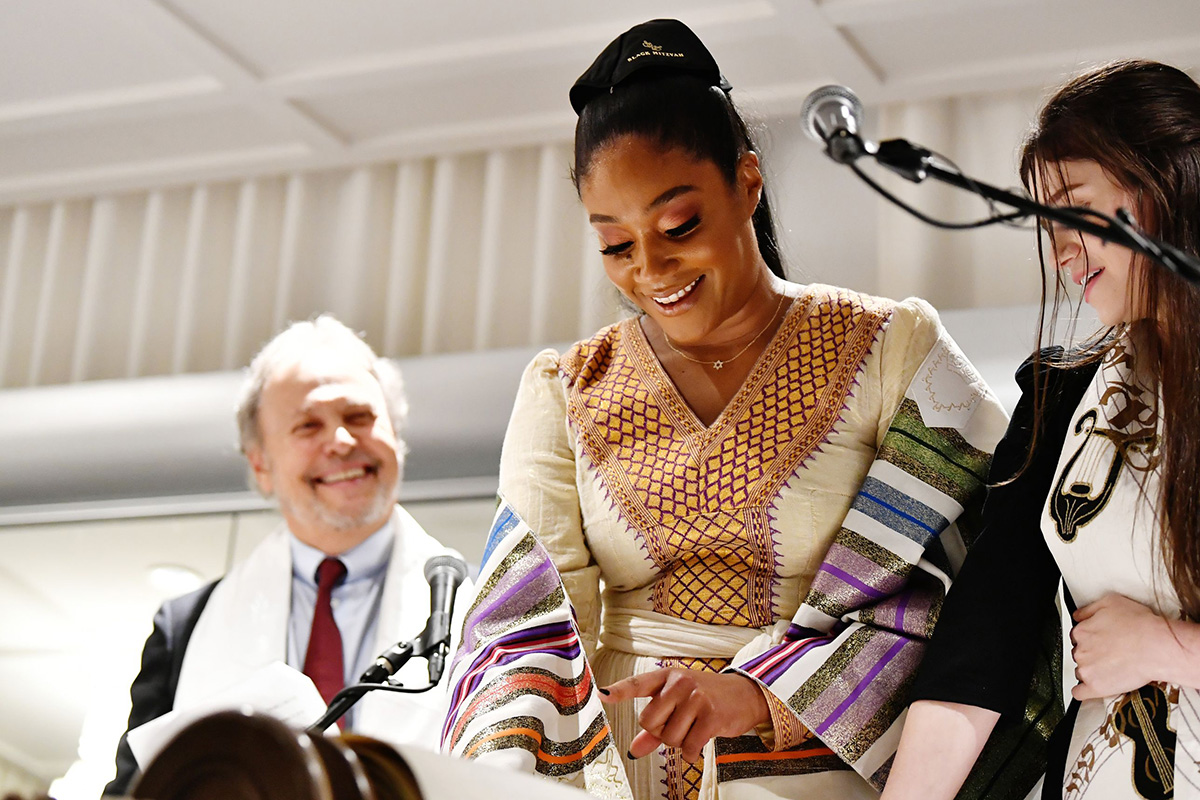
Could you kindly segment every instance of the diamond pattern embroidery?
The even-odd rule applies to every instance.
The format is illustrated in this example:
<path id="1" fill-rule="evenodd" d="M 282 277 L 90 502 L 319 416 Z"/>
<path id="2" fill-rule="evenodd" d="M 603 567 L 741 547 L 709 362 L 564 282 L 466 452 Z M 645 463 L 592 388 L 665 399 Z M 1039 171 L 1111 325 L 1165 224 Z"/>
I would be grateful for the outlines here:
<path id="1" fill-rule="evenodd" d="M 663 575 L 653 588 L 655 611 L 691 621 L 757 627 L 773 623 L 772 589 L 776 554 L 767 511 L 780 486 L 829 434 L 844 407 L 855 375 L 888 315 L 882 302 L 844 292 L 799 297 L 747 383 L 712 428 L 701 428 L 667 380 L 630 320 L 602 331 L 593 340 L 580 344 L 562 362 L 569 381 L 575 372 L 568 411 L 583 448 L 600 473 L 622 516 L 641 538 Z"/>
<path id="2" fill-rule="evenodd" d="M 694 764 L 684 761 L 680 748 L 666 748 L 665 764 L 667 775 L 667 800 L 695 800 L 699 797 L 703 775 L 704 757 Z M 689 669 L 697 669 L 712 672 L 719 672 L 731 663 L 725 659 L 666 658 L 659 661 L 661 667 L 679 667 Z"/>

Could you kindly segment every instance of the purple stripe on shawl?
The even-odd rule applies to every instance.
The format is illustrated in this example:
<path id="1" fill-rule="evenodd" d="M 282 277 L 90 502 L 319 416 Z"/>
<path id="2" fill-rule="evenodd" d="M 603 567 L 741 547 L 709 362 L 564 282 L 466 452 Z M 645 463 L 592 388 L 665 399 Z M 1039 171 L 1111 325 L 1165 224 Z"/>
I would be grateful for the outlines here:
<path id="1" fill-rule="evenodd" d="M 531 592 L 535 593 L 538 599 L 543 598 L 559 584 L 557 573 L 553 571 L 551 563 L 547 560 L 543 560 L 521 580 L 501 592 L 485 606 L 478 607 L 471 615 L 466 627 L 475 628 L 474 621 L 487 619 L 498 609 L 520 594 Z M 519 616 L 520 612 L 503 615 L 501 619 L 511 619 Z M 526 611 L 537 603 L 531 602 L 522 606 L 522 611 Z M 550 584 L 548 588 L 545 584 Z"/>
<path id="2" fill-rule="evenodd" d="M 814 731 L 819 735 L 824 734 L 858 698 L 866 689 L 871 682 L 883 669 L 903 648 L 908 641 L 899 638 L 892 646 L 872 667 L 859 682 L 855 688 L 839 705 Z"/>
<path id="3" fill-rule="evenodd" d="M 538 626 L 534 628 L 521 630 L 499 637 L 481 649 L 469 666 L 465 675 L 471 675 L 481 670 L 481 665 L 491 659 L 495 650 L 509 647 L 514 651 L 501 656 L 491 665 L 475 676 L 471 683 L 470 690 L 474 689 L 482 679 L 482 674 L 497 666 L 509 663 L 534 652 L 552 655 L 568 660 L 573 660 L 582 652 L 578 637 L 574 635 L 574 628 L 569 621 L 559 621 Z M 538 641 L 561 638 L 570 635 L 572 642 L 557 647 L 533 648 Z"/>
<path id="4" fill-rule="evenodd" d="M 846 584 L 855 588 L 863 594 L 872 599 L 883 598 L 888 594 L 864 583 L 849 573 L 831 564 L 827 563 L 821 566 L 816 577 L 813 582 L 814 587 L 826 594 L 833 594 L 836 590 L 836 586 L 831 592 L 821 588 L 821 574 L 823 573 L 841 581 Z"/>
<path id="5" fill-rule="evenodd" d="M 924 592 L 908 592 L 903 597 L 906 613 L 908 626 L 914 629 L 907 632 L 920 637 L 927 637 L 930 633 L 930 621 L 934 612 L 936 597 Z"/>
<path id="6" fill-rule="evenodd" d="M 783 674 L 787 672 L 798 660 L 813 649 L 829 642 L 829 637 L 822 638 L 807 641 L 797 647 L 797 642 L 788 642 L 775 646 L 746 664 L 739 668 L 744 671 L 751 674 L 765 685 L 770 685 Z M 770 668 L 756 673 L 755 668 L 775 658 L 780 651 L 789 647 L 795 648 L 795 651 L 781 658 Z"/>
<path id="7" fill-rule="evenodd" d="M 568 661 L 573 660 L 580 655 L 581 649 L 577 639 L 573 642 L 556 647 L 515 649 L 498 658 L 487 669 L 497 669 L 512 662 L 525 657 L 532 653 L 556 656 Z M 489 653 L 494 648 L 488 647 Z M 477 681 L 472 683 L 477 685 Z"/>
<path id="8" fill-rule="evenodd" d="M 861 576 L 860 580 L 870 586 L 886 593 L 898 592 L 904 585 L 907 575 L 900 575 L 884 567 L 852 548 L 835 541 L 830 547 L 824 561 L 825 565 L 835 565 L 844 572 L 856 576 Z"/>
<path id="9" fill-rule="evenodd" d="M 904 634 L 926 639 L 930 632 L 930 619 L 933 608 L 933 599 L 926 593 L 910 589 L 883 600 L 875 607 L 874 616 L 877 624 L 885 625 Z"/>

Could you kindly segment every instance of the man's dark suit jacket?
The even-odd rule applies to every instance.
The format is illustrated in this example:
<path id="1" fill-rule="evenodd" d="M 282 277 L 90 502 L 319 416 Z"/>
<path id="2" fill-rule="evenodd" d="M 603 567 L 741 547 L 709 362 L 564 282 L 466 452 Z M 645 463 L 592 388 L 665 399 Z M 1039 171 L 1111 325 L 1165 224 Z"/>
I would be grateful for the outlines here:
<path id="1" fill-rule="evenodd" d="M 218 581 L 215 581 L 193 592 L 166 602 L 154 617 L 153 630 L 144 647 L 140 671 L 130 690 L 132 705 L 127 730 L 131 729 L 163 715 L 172 710 L 185 651 L 198 619 Z M 138 765 L 127 742 L 126 735 L 122 735 L 116 755 L 117 775 L 105 788 L 103 796 L 124 796 L 138 772 Z"/>

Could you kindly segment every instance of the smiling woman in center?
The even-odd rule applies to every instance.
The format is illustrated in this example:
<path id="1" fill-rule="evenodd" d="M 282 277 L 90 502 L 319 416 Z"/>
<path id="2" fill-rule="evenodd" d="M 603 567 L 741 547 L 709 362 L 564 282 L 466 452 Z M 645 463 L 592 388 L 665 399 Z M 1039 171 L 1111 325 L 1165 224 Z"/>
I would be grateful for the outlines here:
<path id="1" fill-rule="evenodd" d="M 453 753 L 575 781 L 596 794 L 640 798 L 757 797 L 874 797 L 889 760 L 904 692 L 965 543 L 955 520 L 971 519 L 981 498 L 990 454 L 1007 421 L 995 398 L 922 300 L 892 301 L 834 287 L 788 282 L 779 254 L 759 156 L 712 55 L 687 27 L 672 19 L 637 25 L 606 48 L 570 92 L 577 121 L 574 176 L 609 277 L 636 313 L 563 352 L 543 351 L 525 371 L 505 440 L 500 471 L 501 503 L 452 677 L 452 703 L 444 744 Z"/>

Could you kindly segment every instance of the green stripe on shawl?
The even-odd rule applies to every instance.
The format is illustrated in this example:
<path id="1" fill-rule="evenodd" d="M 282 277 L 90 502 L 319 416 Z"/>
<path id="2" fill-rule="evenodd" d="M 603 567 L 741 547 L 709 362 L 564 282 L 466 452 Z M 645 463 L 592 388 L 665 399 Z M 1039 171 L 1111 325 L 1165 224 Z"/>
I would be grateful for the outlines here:
<path id="1" fill-rule="evenodd" d="M 842 527 L 836 539 L 837 543 L 899 577 L 907 575 L 912 570 L 912 564 L 894 552 L 852 530 Z"/>
<path id="2" fill-rule="evenodd" d="M 957 501 L 962 506 L 969 505 L 972 496 L 984 483 L 990 462 L 990 455 L 971 446 L 957 431 L 947 428 L 929 428 L 923 421 L 917 404 L 910 399 L 904 398 L 878 452 L 878 458 L 892 464 Z"/>

